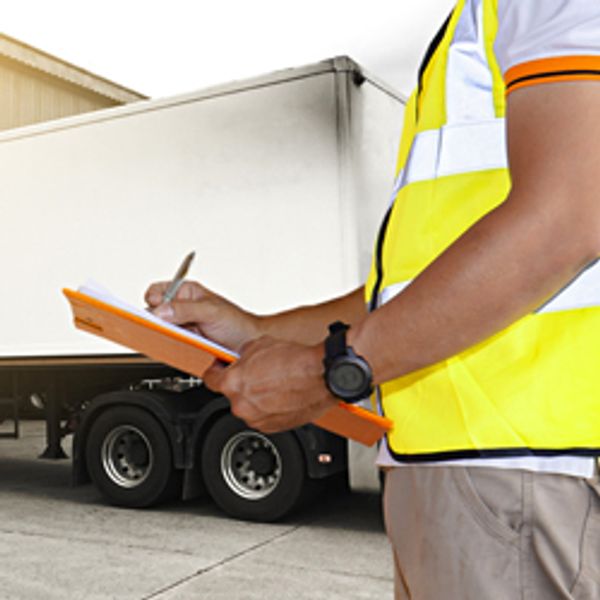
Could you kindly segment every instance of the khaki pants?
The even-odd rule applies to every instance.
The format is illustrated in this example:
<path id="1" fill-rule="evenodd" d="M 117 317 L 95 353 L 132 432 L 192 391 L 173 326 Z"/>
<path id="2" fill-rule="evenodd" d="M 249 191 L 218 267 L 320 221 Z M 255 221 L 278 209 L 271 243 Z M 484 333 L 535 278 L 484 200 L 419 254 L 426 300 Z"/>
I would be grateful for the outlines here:
<path id="1" fill-rule="evenodd" d="M 597 479 L 587 480 L 567 476 L 483 467 L 408 466 L 389 470 L 386 476 L 384 504 L 387 531 L 394 550 L 396 600 L 539 600 L 572 599 L 600 600 L 600 485 Z"/>

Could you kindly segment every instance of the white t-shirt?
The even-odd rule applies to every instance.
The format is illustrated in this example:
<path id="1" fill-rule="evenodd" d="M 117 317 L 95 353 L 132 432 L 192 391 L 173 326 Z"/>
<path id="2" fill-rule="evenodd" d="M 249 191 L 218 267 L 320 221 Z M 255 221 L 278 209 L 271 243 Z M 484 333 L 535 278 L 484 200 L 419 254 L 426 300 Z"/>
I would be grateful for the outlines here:
<path id="1" fill-rule="evenodd" d="M 504 77 L 508 93 L 521 87 L 560 81 L 597 80 L 600 84 L 600 0 L 498 0 L 498 30 L 494 47 L 497 60 Z M 434 462 L 404 463 L 396 461 L 390 453 L 384 440 L 380 447 L 377 464 L 381 466 L 400 466 L 411 464 L 434 466 L 462 465 L 522 469 L 539 472 L 557 473 L 587 478 L 592 477 L 597 469 L 595 458 L 564 455 L 552 457 L 531 456 L 481 459 L 466 459 Z M 481 0 L 467 0 L 465 11 L 476 13 Z"/>
<path id="2" fill-rule="evenodd" d="M 550 82 L 588 79 L 600 81 L 600 3 L 595 0 L 498 0 L 498 30 L 495 42 L 495 53 L 509 92 L 522 86 L 542 84 Z"/>

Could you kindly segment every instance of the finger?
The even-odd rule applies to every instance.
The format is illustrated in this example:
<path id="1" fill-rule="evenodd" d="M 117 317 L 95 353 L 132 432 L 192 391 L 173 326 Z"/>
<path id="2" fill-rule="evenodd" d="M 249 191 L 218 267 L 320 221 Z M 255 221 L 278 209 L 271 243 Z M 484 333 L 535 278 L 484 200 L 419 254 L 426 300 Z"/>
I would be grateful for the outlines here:
<path id="1" fill-rule="evenodd" d="M 257 418 L 245 421 L 252 428 L 267 434 L 277 433 L 290 430 L 299 426 L 305 424 L 301 418 L 286 416 L 270 416 L 265 418 L 263 414 Z"/>
<path id="2" fill-rule="evenodd" d="M 265 419 L 266 415 L 263 411 L 259 410 L 256 406 L 245 399 L 236 397 L 234 394 L 226 394 L 226 395 L 230 402 L 230 408 L 233 415 L 246 423 L 250 427 L 254 428 L 253 423 L 261 422 Z"/>
<path id="3" fill-rule="evenodd" d="M 180 325 L 187 325 L 185 324 L 196 325 L 202 331 L 202 324 L 208 322 L 213 314 L 212 308 L 212 304 L 205 300 L 191 301 L 185 301 L 175 300 L 171 302 L 159 304 L 153 311 L 156 316 L 172 323 Z"/>
<path id="4" fill-rule="evenodd" d="M 242 355 L 247 354 L 260 348 L 269 346 L 273 343 L 274 339 L 269 336 L 263 335 L 257 338 L 251 339 L 243 343 L 239 350 L 239 354 Z"/>
<path id="5" fill-rule="evenodd" d="M 193 281 L 184 281 L 178 290 L 174 299 L 180 301 L 195 301 L 209 296 L 212 293 L 206 288 L 197 282 Z M 149 306 L 153 308 L 161 305 L 164 301 L 164 297 L 166 292 L 170 286 L 172 282 L 156 282 L 149 287 L 145 294 L 145 300 Z"/>
<path id="6" fill-rule="evenodd" d="M 149 307 L 153 307 L 157 306 L 162 303 L 164 296 L 169 284 L 168 282 L 157 282 L 150 285 L 146 291 L 144 297 L 145 301 Z"/>
<path id="7" fill-rule="evenodd" d="M 227 366 L 221 360 L 215 360 L 203 375 L 203 382 L 211 390 L 220 392 L 222 387 L 224 377 Z"/>

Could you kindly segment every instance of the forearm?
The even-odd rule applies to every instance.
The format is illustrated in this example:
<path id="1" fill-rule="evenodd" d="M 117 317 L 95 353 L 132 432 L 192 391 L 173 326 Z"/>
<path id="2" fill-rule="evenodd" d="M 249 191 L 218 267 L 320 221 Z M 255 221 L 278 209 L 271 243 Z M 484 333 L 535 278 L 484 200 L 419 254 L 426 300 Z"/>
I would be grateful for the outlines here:
<path id="1" fill-rule="evenodd" d="M 307 344 L 316 344 L 327 336 L 327 325 L 336 320 L 341 320 L 350 324 L 359 323 L 366 315 L 366 308 L 364 298 L 364 287 L 361 287 L 348 294 L 333 300 L 312 306 L 305 306 L 272 315 L 258 317 L 258 329 L 262 335 L 266 335 L 283 340 L 294 341 Z"/>
<path id="2" fill-rule="evenodd" d="M 532 205 L 516 199 L 508 201 L 477 223 L 435 261 L 401 294 L 358 324 L 350 334 L 350 343 L 371 362 L 377 384 L 395 378 L 452 356 L 501 330 L 542 303 L 566 284 L 588 263 L 596 257 L 597 247 L 592 235 L 585 235 L 573 214 L 543 214 Z"/>

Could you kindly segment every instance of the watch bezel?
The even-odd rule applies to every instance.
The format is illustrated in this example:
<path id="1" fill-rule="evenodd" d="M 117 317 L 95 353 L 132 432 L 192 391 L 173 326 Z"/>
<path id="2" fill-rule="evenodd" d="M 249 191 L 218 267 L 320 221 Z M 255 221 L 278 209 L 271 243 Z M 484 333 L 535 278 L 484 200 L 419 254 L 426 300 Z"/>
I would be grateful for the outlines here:
<path id="1" fill-rule="evenodd" d="M 325 382 L 330 392 L 337 397 L 347 402 L 356 402 L 368 398 L 371 394 L 373 390 L 372 385 L 372 379 L 370 366 L 364 358 L 356 354 L 350 347 L 346 347 L 346 353 L 332 358 L 326 370 Z M 355 365 L 364 378 L 361 385 L 351 389 L 346 388 L 337 384 L 334 377 L 337 369 L 342 366 Z"/>

